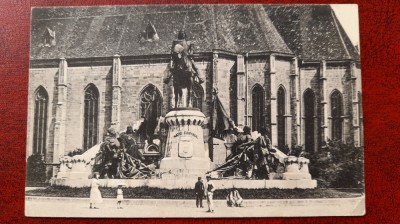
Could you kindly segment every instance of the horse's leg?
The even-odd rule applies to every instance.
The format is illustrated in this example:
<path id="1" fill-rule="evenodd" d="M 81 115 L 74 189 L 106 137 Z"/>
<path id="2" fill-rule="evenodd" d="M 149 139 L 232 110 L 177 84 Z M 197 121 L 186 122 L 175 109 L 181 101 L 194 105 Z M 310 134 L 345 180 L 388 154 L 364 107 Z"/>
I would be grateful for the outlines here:
<path id="1" fill-rule="evenodd" d="M 183 96 L 182 88 L 179 88 L 178 94 L 179 96 L 179 102 L 182 106 L 182 94 Z"/>
<path id="2" fill-rule="evenodd" d="M 187 94 L 186 103 L 187 107 L 192 107 L 191 102 L 191 85 L 189 84 L 187 88 Z"/>
<path id="3" fill-rule="evenodd" d="M 174 89 L 175 101 L 175 108 L 177 108 L 179 96 L 179 92 L 178 87 L 175 87 L 174 85 Z"/>
<path id="4" fill-rule="evenodd" d="M 190 77 L 187 88 L 187 105 L 188 107 L 192 107 L 191 99 L 192 95 L 193 78 L 191 75 L 193 74 L 190 74 Z"/>

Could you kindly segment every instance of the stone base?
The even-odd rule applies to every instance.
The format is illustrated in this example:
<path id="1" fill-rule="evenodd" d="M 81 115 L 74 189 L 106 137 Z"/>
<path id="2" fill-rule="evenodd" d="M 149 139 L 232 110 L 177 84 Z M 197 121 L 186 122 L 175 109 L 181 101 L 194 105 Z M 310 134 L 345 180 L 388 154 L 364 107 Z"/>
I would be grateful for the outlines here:
<path id="1" fill-rule="evenodd" d="M 68 176 L 68 179 L 72 180 L 79 179 L 84 179 L 84 180 L 88 179 L 91 174 L 91 172 L 70 172 Z"/>
<path id="2" fill-rule="evenodd" d="M 160 172 L 162 179 L 185 179 L 193 177 L 204 177 L 207 171 L 210 170 L 210 160 L 205 158 L 197 158 L 195 157 L 186 159 L 184 158 L 173 157 L 169 157 L 161 160 L 160 168 Z"/>
<path id="3" fill-rule="evenodd" d="M 269 179 L 272 180 L 282 180 L 283 178 L 283 173 L 278 173 L 273 172 L 269 173 Z"/>
<path id="4" fill-rule="evenodd" d="M 69 177 L 69 173 L 65 172 L 58 172 L 57 174 L 57 178 L 61 178 L 59 179 L 64 178 L 68 178 Z"/>
<path id="5" fill-rule="evenodd" d="M 220 180 L 212 180 L 217 190 L 224 189 L 230 189 L 234 187 L 242 189 L 269 189 L 273 188 L 286 189 L 312 189 L 317 187 L 317 180 L 257 180 L 235 179 L 222 179 Z M 126 187 L 151 187 L 163 189 L 193 189 L 195 184 L 197 181 L 197 177 L 193 176 L 192 178 L 184 179 L 110 179 L 100 179 L 99 182 L 101 187 L 116 187 L 123 182 Z M 90 187 L 91 179 L 78 179 L 74 180 L 68 179 L 55 179 L 52 185 L 76 187 Z"/>
<path id="6" fill-rule="evenodd" d="M 283 180 L 311 180 L 311 175 L 309 173 L 297 172 L 286 172 L 288 173 L 283 173 Z"/>

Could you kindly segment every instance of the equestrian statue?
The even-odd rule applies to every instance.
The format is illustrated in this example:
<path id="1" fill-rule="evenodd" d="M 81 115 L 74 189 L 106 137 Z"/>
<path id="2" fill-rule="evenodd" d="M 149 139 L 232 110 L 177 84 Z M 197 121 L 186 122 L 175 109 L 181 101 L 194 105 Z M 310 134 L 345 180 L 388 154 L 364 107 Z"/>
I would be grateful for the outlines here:
<path id="1" fill-rule="evenodd" d="M 182 89 L 187 89 L 186 107 L 190 105 L 192 92 L 192 87 L 194 82 L 198 82 L 200 84 L 205 81 L 200 77 L 200 73 L 193 60 L 193 46 L 190 42 L 186 40 L 186 35 L 184 31 L 179 31 L 178 35 L 178 39 L 173 42 L 171 50 L 171 66 L 169 74 L 167 78 L 165 78 L 164 83 L 168 84 L 173 77 L 173 83 L 175 99 L 175 108 L 179 107 L 177 103 L 182 104 L 182 97 L 183 93 Z"/>

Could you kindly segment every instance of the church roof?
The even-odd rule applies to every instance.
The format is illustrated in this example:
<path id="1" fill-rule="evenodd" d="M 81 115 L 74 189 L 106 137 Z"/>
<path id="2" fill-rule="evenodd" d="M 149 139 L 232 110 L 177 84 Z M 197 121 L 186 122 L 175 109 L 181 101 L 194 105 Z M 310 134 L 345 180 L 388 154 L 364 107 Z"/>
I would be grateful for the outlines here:
<path id="1" fill-rule="evenodd" d="M 339 60 L 348 59 L 359 60 L 359 54 L 355 47 L 351 42 L 348 36 L 339 22 L 332 8 L 328 5 L 265 5 L 264 8 L 278 31 L 291 50 L 302 59 L 307 60 Z"/>
<path id="2" fill-rule="evenodd" d="M 317 6 L 294 7 L 288 6 L 236 5 L 147 5 L 145 6 L 122 6 L 34 8 L 32 12 L 31 33 L 31 59 L 80 58 L 100 57 L 111 56 L 115 54 L 126 56 L 134 56 L 164 54 L 169 54 L 172 42 L 177 36 L 179 30 L 185 30 L 188 39 L 194 43 L 195 52 L 210 52 L 215 49 L 237 53 L 270 52 L 277 52 L 285 54 L 298 54 L 304 57 L 311 57 L 315 60 L 321 58 L 332 59 L 343 59 L 348 57 L 336 35 L 332 40 L 324 38 L 329 35 L 322 32 L 340 33 L 345 43 L 352 45 L 338 22 L 336 29 L 333 25 L 332 18 L 337 19 L 334 15 L 330 19 L 325 15 L 319 15 Z M 159 41 L 140 41 L 140 33 L 147 28 L 149 24 L 153 24 L 159 37 Z M 43 46 L 44 35 L 50 33 L 55 32 L 55 45 Z M 327 20 L 321 24 L 313 20 L 314 14 Z M 321 43 L 311 43 L 316 40 L 327 41 L 333 44 Z M 314 38 L 310 32 L 319 31 L 320 35 Z M 288 28 L 293 28 L 301 34 L 293 34 Z M 301 12 L 310 10 L 315 13 L 310 13 L 304 16 Z M 285 15 L 286 11 L 293 12 L 293 15 Z M 293 16 L 296 20 L 292 24 L 290 20 Z M 324 23 L 330 25 L 328 28 L 323 28 Z M 281 21 L 280 16 L 287 16 Z M 307 21 L 298 21 L 303 19 Z"/>
<path id="3" fill-rule="evenodd" d="M 136 56 L 140 55 L 169 54 L 172 41 L 176 38 L 179 30 L 184 29 L 188 39 L 194 43 L 196 52 L 210 52 L 214 49 L 219 49 L 236 53 L 255 52 L 278 52 L 290 54 L 292 53 L 272 24 L 262 7 L 254 5 L 172 5 L 158 6 L 151 5 L 147 6 L 116 6 L 94 7 L 34 8 L 32 12 L 31 43 L 31 59 L 45 59 L 65 57 L 70 58 L 80 58 L 110 56 L 115 54 Z M 139 35 L 147 27 L 149 23 L 153 24 L 160 39 L 152 42 L 144 41 L 139 41 Z M 56 32 L 56 46 L 43 47 L 43 36 L 47 26 Z"/>

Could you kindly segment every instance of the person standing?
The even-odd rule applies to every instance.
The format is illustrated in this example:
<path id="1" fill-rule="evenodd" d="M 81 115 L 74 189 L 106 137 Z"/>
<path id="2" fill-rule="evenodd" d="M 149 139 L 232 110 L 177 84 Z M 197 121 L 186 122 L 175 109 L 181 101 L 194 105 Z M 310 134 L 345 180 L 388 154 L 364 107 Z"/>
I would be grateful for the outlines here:
<path id="1" fill-rule="evenodd" d="M 198 180 L 195 185 L 196 202 L 197 209 L 198 207 L 203 208 L 202 201 L 204 196 L 204 192 L 205 190 L 203 182 L 201 178 L 202 177 L 198 177 Z"/>
<path id="2" fill-rule="evenodd" d="M 98 174 L 100 173 L 94 173 L 94 177 L 92 178 L 90 196 L 90 209 L 95 208 L 93 209 L 98 209 L 96 206 L 96 204 L 99 204 L 103 202 L 103 201 L 100 190 L 98 188 L 100 184 L 99 183 L 98 179 L 100 175 Z"/>
<path id="3" fill-rule="evenodd" d="M 214 212 L 213 196 L 214 190 L 215 192 L 215 187 L 212 181 L 211 180 L 211 176 L 207 176 L 207 189 L 206 187 L 207 193 L 207 202 L 209 210 L 206 212 Z"/>
<path id="4" fill-rule="evenodd" d="M 118 209 L 122 209 L 122 207 L 121 202 L 122 204 L 123 196 L 122 185 L 118 185 L 117 194 L 117 207 Z"/>

